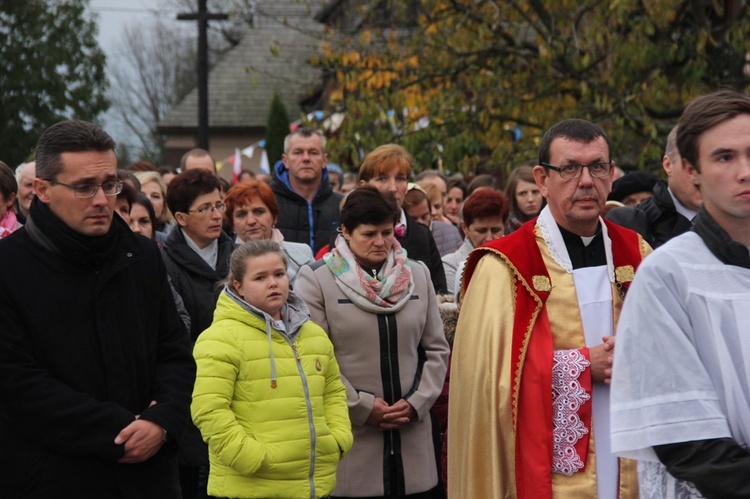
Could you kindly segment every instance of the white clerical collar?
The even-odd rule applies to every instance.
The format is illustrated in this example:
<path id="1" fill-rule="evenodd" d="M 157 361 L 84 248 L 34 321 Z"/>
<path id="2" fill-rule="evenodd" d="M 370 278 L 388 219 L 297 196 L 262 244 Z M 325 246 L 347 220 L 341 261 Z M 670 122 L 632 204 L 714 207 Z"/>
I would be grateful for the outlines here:
<path id="1" fill-rule="evenodd" d="M 215 270 L 218 256 L 218 240 L 214 240 L 202 249 L 194 242 L 182 228 L 180 228 L 187 244 L 189 248 L 198 254 L 211 268 Z"/>
<path id="2" fill-rule="evenodd" d="M 689 220 L 692 221 L 695 216 L 699 213 L 690 209 L 683 205 L 677 198 L 674 194 L 670 187 L 668 187 L 668 191 L 671 197 L 677 212 L 682 215 Z"/>
<path id="3" fill-rule="evenodd" d="M 548 248 L 553 259 L 566 273 L 573 274 L 573 266 L 560 230 L 557 223 L 552 215 L 548 204 L 540 213 L 536 222 L 540 229 L 543 238 Z M 614 268 L 612 254 L 612 243 L 608 236 L 608 231 L 600 216 L 599 221 L 601 227 L 604 244 L 607 263 L 607 271 L 610 282 L 614 282 Z"/>

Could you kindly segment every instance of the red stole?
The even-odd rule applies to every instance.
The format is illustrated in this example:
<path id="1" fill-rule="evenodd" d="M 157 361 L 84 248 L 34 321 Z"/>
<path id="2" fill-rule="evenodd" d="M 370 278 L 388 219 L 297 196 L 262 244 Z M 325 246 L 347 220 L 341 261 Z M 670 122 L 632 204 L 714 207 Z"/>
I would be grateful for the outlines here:
<path id="1" fill-rule="evenodd" d="M 534 233 L 536 220 L 531 220 L 511 234 L 476 248 L 468 257 L 461 286 L 461 295 L 465 294 L 478 261 L 488 253 L 494 253 L 503 258 L 515 275 L 516 301 L 511 359 L 511 391 L 512 422 L 515 439 L 516 494 L 518 498 L 552 498 L 551 476 L 553 447 L 552 383 L 553 345 L 545 304 L 552 284 Z M 633 273 L 642 260 L 638 233 L 605 220 L 612 247 L 614 269 L 631 265 Z M 591 403 L 589 400 L 580 415 L 587 427 L 591 428 Z M 581 457 L 587 458 L 588 435 L 576 447 Z M 631 281 L 617 283 L 627 290 Z"/>

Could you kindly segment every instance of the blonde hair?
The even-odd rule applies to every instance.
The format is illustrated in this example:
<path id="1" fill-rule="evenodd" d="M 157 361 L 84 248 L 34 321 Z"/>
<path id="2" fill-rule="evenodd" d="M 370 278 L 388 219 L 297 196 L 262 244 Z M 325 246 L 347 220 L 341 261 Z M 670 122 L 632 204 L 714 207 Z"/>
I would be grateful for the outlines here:
<path id="1" fill-rule="evenodd" d="M 166 201 L 167 186 L 159 172 L 153 171 L 146 171 L 144 172 L 133 172 L 133 174 L 138 180 L 142 186 L 149 183 L 155 183 L 159 186 L 163 199 L 163 204 L 162 213 L 157 214 L 157 224 L 164 224 L 174 219 Z"/>

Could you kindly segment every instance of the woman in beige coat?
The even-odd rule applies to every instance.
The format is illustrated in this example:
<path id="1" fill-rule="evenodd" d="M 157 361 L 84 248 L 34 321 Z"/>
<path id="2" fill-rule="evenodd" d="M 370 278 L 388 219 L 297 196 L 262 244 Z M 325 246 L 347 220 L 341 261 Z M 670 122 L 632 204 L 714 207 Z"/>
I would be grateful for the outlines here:
<path id="1" fill-rule="evenodd" d="M 401 211 L 390 193 L 380 193 L 373 187 L 360 187 L 348 195 L 341 214 L 342 233 L 337 239 L 335 248 L 321 261 L 311 267 L 301 267 L 296 284 L 297 292 L 307 303 L 313 320 L 327 332 L 332 340 L 346 390 L 354 438 L 353 450 L 340 463 L 333 497 L 395 497 L 426 498 L 440 497 L 430 408 L 440 393 L 446 372 L 449 349 L 444 336 L 436 299 L 427 268 L 423 263 L 408 259 L 395 237 L 394 228 Z"/>

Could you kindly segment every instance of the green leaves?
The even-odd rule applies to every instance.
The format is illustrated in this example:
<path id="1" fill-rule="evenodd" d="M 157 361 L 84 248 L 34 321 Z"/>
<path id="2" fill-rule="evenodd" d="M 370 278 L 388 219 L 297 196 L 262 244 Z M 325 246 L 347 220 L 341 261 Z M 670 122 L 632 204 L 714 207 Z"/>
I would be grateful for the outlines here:
<path id="1" fill-rule="evenodd" d="M 478 152 L 484 145 L 492 151 L 491 164 L 503 171 L 534 155 L 542 131 L 562 118 L 579 117 L 599 123 L 612 136 L 614 160 L 627 168 L 658 168 L 666 135 L 677 122 L 683 106 L 694 97 L 728 84 L 743 91 L 749 84 L 744 70 L 746 46 L 750 33 L 747 4 L 723 0 L 710 3 L 668 0 L 606 2 L 599 0 L 539 0 L 524 2 L 505 0 L 421 0 L 416 22 L 408 32 L 394 18 L 392 29 L 364 29 L 351 36 L 329 29 L 324 59 L 335 76 L 329 110 L 344 110 L 347 116 L 343 130 L 332 139 L 328 147 L 334 158 L 339 150 L 368 152 L 386 140 L 407 144 L 420 166 L 426 168 L 439 158 L 448 169 L 472 173 L 480 162 Z M 345 155 L 356 168 L 361 160 L 355 155 Z M 420 120 L 430 122 L 428 127 L 419 126 Z M 380 118 L 390 110 L 390 120 Z"/>
<path id="2" fill-rule="evenodd" d="M 95 39 L 96 24 L 85 11 L 87 1 L 65 0 L 28 0 L 21 2 L 0 2 L 0 108 L 0 159 L 13 166 L 27 160 L 35 145 L 39 134 L 50 125 L 62 119 L 71 118 L 93 120 L 110 105 L 105 97 L 107 83 L 104 70 L 105 58 Z"/>

